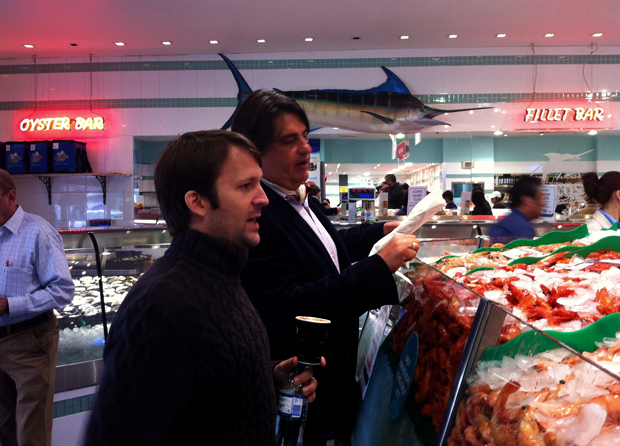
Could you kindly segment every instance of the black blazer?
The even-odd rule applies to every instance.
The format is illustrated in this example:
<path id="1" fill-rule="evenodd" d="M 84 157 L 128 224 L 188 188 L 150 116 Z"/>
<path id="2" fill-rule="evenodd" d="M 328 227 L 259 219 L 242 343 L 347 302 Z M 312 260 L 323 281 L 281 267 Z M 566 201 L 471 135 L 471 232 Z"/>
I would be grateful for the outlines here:
<path id="1" fill-rule="evenodd" d="M 248 263 L 241 276 L 242 284 L 265 324 L 269 335 L 272 360 L 283 360 L 295 355 L 295 316 L 314 316 L 331 320 L 324 355 L 327 361 L 327 368 L 314 367 L 319 386 L 316 402 L 310 404 L 305 438 L 311 441 L 321 438 L 332 438 L 338 429 L 344 429 L 344 436 L 348 435 L 348 422 L 354 419 L 359 402 L 359 388 L 354 379 L 357 356 L 357 344 L 359 328 L 358 317 L 367 311 L 388 304 L 398 303 L 396 285 L 387 265 L 379 255 L 368 257 L 369 250 L 383 235 L 383 224 L 363 224 L 352 229 L 337 231 L 323 213 L 321 204 L 313 197 L 307 202 L 317 218 L 333 239 L 338 253 L 340 274 L 319 238 L 292 206 L 269 187 L 262 183 L 270 203 L 262 209 L 262 215 L 259 220 L 261 241 L 257 247 L 250 249 Z"/>

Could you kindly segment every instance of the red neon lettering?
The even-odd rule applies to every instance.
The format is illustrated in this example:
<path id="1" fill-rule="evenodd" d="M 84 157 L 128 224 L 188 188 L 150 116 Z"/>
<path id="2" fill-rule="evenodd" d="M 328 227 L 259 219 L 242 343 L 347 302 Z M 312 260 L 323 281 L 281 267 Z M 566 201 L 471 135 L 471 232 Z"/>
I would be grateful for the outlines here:
<path id="1" fill-rule="evenodd" d="M 604 117 L 604 110 L 601 108 L 596 108 L 595 111 L 595 115 L 593 116 L 593 120 L 602 121 L 603 121 Z"/>

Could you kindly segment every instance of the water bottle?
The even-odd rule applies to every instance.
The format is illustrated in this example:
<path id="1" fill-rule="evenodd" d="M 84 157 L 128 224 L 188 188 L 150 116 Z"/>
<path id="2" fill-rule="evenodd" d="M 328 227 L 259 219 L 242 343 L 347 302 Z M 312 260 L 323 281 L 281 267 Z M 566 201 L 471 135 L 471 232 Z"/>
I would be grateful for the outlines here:
<path id="1" fill-rule="evenodd" d="M 279 390 L 278 413 L 276 428 L 276 446 L 302 446 L 304 430 L 307 416 L 308 404 L 307 398 L 301 393 L 302 385 L 295 386 L 293 382 L 293 378 L 302 373 L 305 369 L 305 364 L 299 363 L 291 372 L 289 378 L 288 387 Z"/>

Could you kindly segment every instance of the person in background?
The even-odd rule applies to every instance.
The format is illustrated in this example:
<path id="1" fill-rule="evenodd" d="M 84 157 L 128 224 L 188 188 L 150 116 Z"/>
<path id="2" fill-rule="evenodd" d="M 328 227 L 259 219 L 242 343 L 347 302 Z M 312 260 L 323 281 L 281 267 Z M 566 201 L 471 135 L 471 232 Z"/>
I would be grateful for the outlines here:
<path id="1" fill-rule="evenodd" d="M 483 190 L 478 189 L 473 191 L 471 196 L 471 200 L 474 205 L 474 209 L 470 213 L 470 215 L 493 215 L 492 210 L 489 204 L 485 198 Z"/>
<path id="2" fill-rule="evenodd" d="M 512 240 L 519 238 L 533 238 L 535 234 L 530 221 L 540 216 L 543 207 L 542 196 L 542 192 L 539 179 L 531 176 L 524 176 L 514 184 L 512 192 L 512 212 L 502 220 L 493 225 L 490 232 L 491 244 L 500 243 L 504 244 Z"/>
<path id="3" fill-rule="evenodd" d="M 491 201 L 493 204 L 493 209 L 506 209 L 506 205 L 502 203 L 503 197 L 504 197 L 502 193 L 498 191 L 495 191 L 490 195 Z"/>
<path id="4" fill-rule="evenodd" d="M 589 199 L 594 200 L 600 205 L 600 209 L 595 212 L 592 219 L 587 221 L 588 230 L 591 232 L 609 228 L 620 219 L 620 172 L 614 171 L 609 171 L 600 177 L 594 172 L 587 173 L 582 175 L 582 179 L 585 193 Z"/>
<path id="5" fill-rule="evenodd" d="M 387 174 L 384 179 L 387 186 L 383 190 L 388 193 L 388 209 L 400 209 L 402 205 L 403 197 L 403 188 L 396 180 L 396 176 L 393 174 Z"/>
<path id="6" fill-rule="evenodd" d="M 240 285 L 239 275 L 247 260 L 248 250 L 260 241 L 258 217 L 268 201 L 261 187 L 260 155 L 252 143 L 242 136 L 231 132 L 217 130 L 186 133 L 169 144 L 160 155 L 155 168 L 154 179 L 157 197 L 169 230 L 173 237 L 169 248 L 129 291 L 113 322 L 104 352 L 104 371 L 86 435 L 84 445 L 231 445 L 274 445 L 276 426 L 276 388 L 287 384 L 289 373 L 298 361 L 294 357 L 272 368 L 267 335 L 259 316 Z M 316 382 L 310 366 L 295 379 L 296 384 L 306 383 L 303 392 L 311 402 L 315 397 Z"/>
<path id="7" fill-rule="evenodd" d="M 260 221 L 260 243 L 249 251 L 249 262 L 242 274 L 242 284 L 266 325 L 273 358 L 286 357 L 295 349 L 295 316 L 312 316 L 331 320 L 324 353 L 329 365 L 324 369 L 316 370 L 316 376 L 321 384 L 321 396 L 309 410 L 304 437 L 304 446 L 325 445 L 328 439 L 350 445 L 351 432 L 361 397 L 360 389 L 355 379 L 360 316 L 365 312 L 383 305 L 398 303 L 397 289 L 392 274 L 405 262 L 416 255 L 419 243 L 413 235 L 396 235 L 378 255 L 367 256 L 375 243 L 398 226 L 399 222 L 364 224 L 338 232 L 319 207 L 299 193 L 301 184 L 307 179 L 311 148 L 307 141 L 310 124 L 302 107 L 294 100 L 276 92 L 258 90 L 251 93 L 234 114 L 231 128 L 252 140 L 261 152 L 264 178 L 261 184 L 271 203 L 262 210 Z"/>
<path id="8" fill-rule="evenodd" d="M 50 446 L 52 437 L 54 384 L 59 337 L 59 327 L 53 310 L 63 308 L 74 299 L 74 286 L 69 270 L 61 236 L 49 223 L 39 216 L 27 213 L 16 203 L 17 195 L 16 186 L 10 174 L 5 170 L 0 169 L 0 256 L 3 260 L 3 268 L 0 274 L 0 385 L 0 444 L 4 446 L 31 445 Z"/>
<path id="9" fill-rule="evenodd" d="M 311 184 L 310 187 L 309 195 L 312 196 L 316 197 L 320 202 L 321 199 L 321 192 L 320 188 L 316 185 L 315 184 Z"/>
<path id="10" fill-rule="evenodd" d="M 455 210 L 457 209 L 457 205 L 453 202 L 453 194 L 451 191 L 447 190 L 442 194 L 442 198 L 445 200 L 446 204 L 445 209 Z"/>
<path id="11" fill-rule="evenodd" d="M 403 192 L 402 199 L 402 203 L 401 207 L 396 214 L 397 215 L 407 215 L 408 200 L 408 196 L 409 186 L 407 183 L 403 183 L 402 186 Z"/>
<path id="12" fill-rule="evenodd" d="M 323 210 L 325 215 L 337 215 L 338 213 L 338 208 L 331 208 L 330 201 L 327 197 L 322 200 Z"/>

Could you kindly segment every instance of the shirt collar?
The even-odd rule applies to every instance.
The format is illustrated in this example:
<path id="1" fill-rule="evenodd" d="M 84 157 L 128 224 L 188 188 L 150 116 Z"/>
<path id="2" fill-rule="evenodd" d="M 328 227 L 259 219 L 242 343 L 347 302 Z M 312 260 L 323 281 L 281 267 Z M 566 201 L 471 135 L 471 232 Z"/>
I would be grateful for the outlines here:
<path id="1" fill-rule="evenodd" d="M 610 221 L 612 225 L 615 223 L 617 223 L 617 220 L 601 209 L 599 209 L 602 214 Z"/>
<path id="2" fill-rule="evenodd" d="M 16 234 L 21 226 L 24 215 L 24 210 L 19 205 L 13 216 L 2 226 L 8 229 L 11 233 Z"/>
<path id="3" fill-rule="evenodd" d="M 286 199 L 292 199 L 297 201 L 297 196 L 299 196 L 299 203 L 304 203 L 306 199 L 306 187 L 302 184 L 297 190 L 293 191 L 294 190 L 289 190 L 278 185 L 263 178 L 262 181 L 270 187 L 277 193 L 281 196 Z"/>

